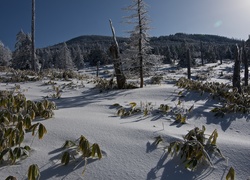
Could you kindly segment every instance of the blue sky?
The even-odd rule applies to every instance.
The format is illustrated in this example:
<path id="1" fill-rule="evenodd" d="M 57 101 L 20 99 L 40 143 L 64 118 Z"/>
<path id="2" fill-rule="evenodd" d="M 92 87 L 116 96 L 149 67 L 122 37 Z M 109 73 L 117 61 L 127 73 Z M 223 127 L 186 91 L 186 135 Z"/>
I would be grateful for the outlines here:
<path id="1" fill-rule="evenodd" d="M 250 32 L 250 0 L 160 0 L 144 0 L 149 5 L 148 12 L 151 21 L 150 25 L 152 28 L 149 32 L 150 36 L 159 36 L 173 34 L 180 32 L 188 33 L 209 34 L 219 35 L 239 39 L 247 39 Z M 108 19 L 112 19 L 114 25 L 116 30 L 117 36 L 129 36 L 126 32 L 130 27 L 122 22 L 124 16 L 129 15 L 121 9 L 131 4 L 131 0 L 36 0 L 36 47 L 43 47 L 62 42 L 81 35 L 111 35 Z M 11 49 L 14 49 L 16 35 L 22 28 L 25 33 L 31 32 L 31 0 L 0 0 L 0 40 Z"/>

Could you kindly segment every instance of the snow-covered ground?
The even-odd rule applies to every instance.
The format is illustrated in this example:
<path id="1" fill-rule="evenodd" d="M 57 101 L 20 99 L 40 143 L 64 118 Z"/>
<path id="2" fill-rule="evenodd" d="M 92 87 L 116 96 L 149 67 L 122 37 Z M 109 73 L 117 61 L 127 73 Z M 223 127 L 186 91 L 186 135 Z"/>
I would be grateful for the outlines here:
<path id="1" fill-rule="evenodd" d="M 250 124 L 248 115 L 236 114 L 229 114 L 222 118 L 217 118 L 209 111 L 220 103 L 212 99 L 207 93 L 202 96 L 196 92 L 186 92 L 182 98 L 182 108 L 189 108 L 194 105 L 193 111 L 188 114 L 187 124 L 174 123 L 174 117 L 168 114 L 152 113 L 146 116 L 139 114 L 123 118 L 117 116 L 117 109 L 111 105 L 118 103 L 123 106 L 129 107 L 129 103 L 134 102 L 139 106 L 151 103 L 150 107 L 157 110 L 162 103 L 174 107 L 178 102 L 180 89 L 174 85 L 174 80 L 185 75 L 187 69 L 178 69 L 168 66 L 160 67 L 158 72 L 164 77 L 161 84 L 157 85 L 148 84 L 143 88 L 123 90 L 100 91 L 87 79 L 80 82 L 74 81 L 80 85 L 74 89 L 64 88 L 60 99 L 53 99 L 57 105 L 58 109 L 54 111 L 55 115 L 52 119 L 42 121 L 48 132 L 41 141 L 36 137 L 31 147 L 32 151 L 29 157 L 18 162 L 14 165 L 0 166 L 0 180 L 12 175 L 20 179 L 26 179 L 28 168 L 31 164 L 37 164 L 40 170 L 42 180 L 53 179 L 65 179 L 74 180 L 81 179 L 94 180 L 120 180 L 183 179 L 225 179 L 230 167 L 234 168 L 236 172 L 236 179 L 245 180 L 250 178 Z M 210 135 L 216 128 L 218 133 L 217 145 L 226 159 L 216 156 L 212 156 L 213 166 L 205 162 L 194 171 L 187 170 L 178 157 L 171 157 L 164 149 L 171 141 L 182 140 L 188 131 L 196 127 L 202 128 L 203 124 L 206 128 L 206 134 Z M 81 136 L 85 136 L 90 142 L 99 144 L 104 157 L 100 160 L 95 159 L 89 160 L 83 177 L 82 172 L 84 168 L 84 161 L 72 161 L 66 167 L 60 164 L 61 155 L 63 151 L 62 146 L 66 140 L 75 140 Z M 226 63 L 222 65 L 212 64 L 195 68 L 191 77 L 195 78 L 199 75 L 207 75 L 206 80 L 230 83 L 229 77 L 232 72 L 232 64 Z M 26 95 L 27 99 L 40 100 L 53 93 L 52 85 L 44 85 L 48 80 L 33 82 L 19 83 L 22 92 Z M 15 88 L 15 83 L 1 83 L 0 90 L 9 90 Z M 160 135 L 164 141 L 157 146 L 154 144 L 155 138 Z M 27 134 L 24 144 L 30 145 L 32 141 L 31 134 Z M 89 70 L 85 70 L 81 73 L 96 73 Z M 59 84 L 70 82 L 55 81 Z M 108 74 L 100 72 L 100 76 Z"/>

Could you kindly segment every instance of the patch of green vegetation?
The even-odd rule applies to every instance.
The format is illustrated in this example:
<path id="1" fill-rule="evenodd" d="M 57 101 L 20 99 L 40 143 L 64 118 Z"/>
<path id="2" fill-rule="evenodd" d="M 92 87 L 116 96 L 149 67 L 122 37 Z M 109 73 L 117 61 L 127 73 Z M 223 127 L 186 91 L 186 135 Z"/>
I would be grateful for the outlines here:
<path id="1" fill-rule="evenodd" d="M 216 107 L 210 111 L 215 113 L 215 116 L 222 117 L 227 113 L 241 113 L 245 114 L 250 112 L 250 98 L 249 87 L 244 87 L 242 91 L 243 91 L 243 93 L 239 93 L 237 89 L 225 84 L 216 82 L 207 82 L 203 83 L 199 81 L 195 81 L 184 78 L 180 78 L 176 84 L 178 87 L 187 89 L 188 90 L 196 91 L 201 93 L 202 96 L 205 92 L 212 94 L 212 98 L 216 98 L 223 102 L 224 103 L 222 107 Z"/>
<path id="2" fill-rule="evenodd" d="M 9 91 L 0 91 L 0 162 L 2 163 L 4 162 L 8 164 L 15 164 L 16 161 L 23 157 L 27 157 L 31 148 L 28 145 L 22 146 L 26 133 L 32 131 L 32 135 L 35 136 L 37 133 L 40 140 L 47 132 L 46 128 L 41 123 L 37 123 L 32 125 L 33 120 L 37 118 L 43 118 L 47 119 L 53 117 L 53 112 L 56 108 L 55 103 L 47 100 L 45 100 L 38 102 L 34 102 L 30 100 L 26 100 L 26 98 L 23 94 L 19 93 L 15 94 Z"/>
<path id="3" fill-rule="evenodd" d="M 78 158 L 83 158 L 81 159 L 85 161 L 85 163 L 84 169 L 82 173 L 83 175 L 86 169 L 87 161 L 89 158 L 93 158 L 97 157 L 100 160 L 102 157 L 102 153 L 100 148 L 98 144 L 96 143 L 95 143 L 91 145 L 89 141 L 82 135 L 78 139 L 74 141 L 68 140 L 64 142 L 63 148 L 67 150 L 62 153 L 61 162 L 64 165 L 70 164 L 69 163 L 71 159 L 75 160 Z"/>
<path id="4" fill-rule="evenodd" d="M 179 154 L 181 159 L 182 159 L 185 166 L 188 170 L 192 171 L 194 170 L 204 161 L 208 162 L 213 167 L 213 163 L 211 159 L 209 154 L 213 154 L 218 155 L 222 158 L 224 158 L 224 157 L 221 152 L 217 146 L 217 142 L 218 134 L 217 130 L 215 129 L 209 137 L 208 140 L 205 136 L 205 126 L 203 126 L 201 130 L 197 127 L 191 130 L 184 136 L 184 140 L 182 141 L 174 141 L 169 144 L 166 148 L 167 149 L 167 153 L 171 155 L 172 156 L 179 156 Z M 158 144 L 163 141 L 163 137 L 160 137 L 155 140 Z"/>

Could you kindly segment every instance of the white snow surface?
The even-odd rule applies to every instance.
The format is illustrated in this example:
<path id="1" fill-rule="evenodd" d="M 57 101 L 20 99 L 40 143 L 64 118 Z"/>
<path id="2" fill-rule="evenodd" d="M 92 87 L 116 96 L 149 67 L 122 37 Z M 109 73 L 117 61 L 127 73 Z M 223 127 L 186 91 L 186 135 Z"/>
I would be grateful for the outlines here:
<path id="1" fill-rule="evenodd" d="M 50 179 L 57 180 L 61 179 L 68 180 L 76 180 L 80 179 L 93 180 L 156 180 L 192 179 L 217 180 L 226 178 L 226 174 L 231 166 L 236 170 L 236 179 L 245 180 L 250 177 L 250 124 L 248 115 L 236 114 L 229 114 L 222 118 L 217 118 L 209 111 L 220 104 L 218 100 L 212 100 L 208 93 L 202 96 L 198 93 L 189 91 L 182 100 L 185 107 L 190 107 L 194 104 L 194 110 L 188 115 L 187 124 L 183 124 L 174 123 L 174 119 L 171 116 L 154 113 L 144 116 L 140 114 L 124 118 L 120 118 L 116 114 L 118 110 L 111 105 L 118 103 L 123 106 L 129 106 L 129 102 L 136 102 L 138 106 L 150 102 L 155 110 L 162 104 L 168 104 L 174 107 L 178 100 L 178 92 L 182 90 L 177 88 L 169 79 L 177 79 L 184 70 L 178 70 L 170 74 L 167 67 L 161 72 L 165 78 L 160 85 L 152 85 L 148 84 L 143 88 L 127 90 L 112 90 L 101 92 L 97 89 L 93 83 L 87 83 L 88 80 L 83 81 L 85 87 L 79 87 L 75 89 L 67 89 L 63 90 L 61 99 L 49 99 L 56 102 L 58 109 L 54 111 L 55 114 L 53 118 L 40 121 L 47 129 L 48 132 L 41 141 L 36 137 L 31 147 L 32 151 L 29 157 L 18 162 L 14 165 L 0 166 L 0 180 L 3 180 L 10 175 L 17 177 L 17 179 L 27 179 L 27 175 L 28 167 L 32 164 L 37 164 L 41 173 L 40 179 L 45 180 Z M 164 148 L 170 143 L 175 140 L 182 140 L 184 135 L 190 130 L 196 127 L 202 128 L 203 124 L 206 128 L 206 134 L 210 135 L 214 129 L 217 129 L 219 136 L 217 140 L 217 145 L 226 159 L 221 158 L 216 156 L 212 156 L 213 167 L 205 162 L 194 171 L 186 170 L 179 157 L 172 157 L 165 152 Z M 84 161 L 72 161 L 66 166 L 60 165 L 60 159 L 63 151 L 62 146 L 66 140 L 75 140 L 82 135 L 84 136 L 92 143 L 98 143 L 104 156 L 101 160 L 95 159 L 89 159 L 84 175 L 82 176 L 84 165 Z M 51 86 L 44 86 L 44 81 L 20 83 L 21 91 L 26 95 L 27 99 L 36 100 L 40 100 L 52 93 Z M 225 67 L 221 65 L 212 70 L 210 68 L 211 79 L 207 80 L 218 80 L 217 76 Z M 1 83 L 0 90 L 9 90 L 15 87 L 15 83 Z M 165 141 L 157 146 L 154 145 L 155 137 L 159 136 L 160 134 Z M 24 144 L 30 145 L 32 139 L 31 134 L 26 134 Z M 200 67 L 199 71 L 202 71 L 210 66 Z M 219 79 L 219 81 L 230 82 L 227 80 Z M 59 81 L 57 83 L 68 83 Z"/>

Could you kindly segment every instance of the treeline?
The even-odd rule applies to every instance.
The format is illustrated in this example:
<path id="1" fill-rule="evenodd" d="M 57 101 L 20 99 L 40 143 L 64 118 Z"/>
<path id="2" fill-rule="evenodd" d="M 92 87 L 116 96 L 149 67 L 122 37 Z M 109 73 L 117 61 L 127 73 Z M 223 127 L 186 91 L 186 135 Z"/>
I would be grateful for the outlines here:
<path id="1" fill-rule="evenodd" d="M 158 55 L 162 55 L 162 63 L 167 64 L 177 62 L 180 66 L 185 67 L 186 65 L 186 53 L 189 48 L 192 59 L 192 64 L 196 63 L 195 59 L 199 58 L 204 60 L 204 63 L 218 62 L 218 60 L 229 59 L 234 59 L 234 48 L 235 44 L 241 45 L 241 41 L 220 36 L 212 35 L 191 34 L 177 33 L 174 35 L 155 37 L 150 37 L 150 45 L 152 48 L 152 54 Z M 43 48 L 37 49 L 36 52 L 37 58 L 39 62 L 39 69 L 57 68 L 62 69 L 82 69 L 87 64 L 94 67 L 99 61 L 101 65 L 113 63 L 110 54 L 109 49 L 112 44 L 112 38 L 108 36 L 101 36 L 93 35 L 91 36 L 82 36 L 74 38 L 66 42 Z M 31 69 L 31 48 L 30 50 L 31 39 L 30 35 L 21 31 L 17 34 L 16 39 L 15 50 L 12 52 L 0 42 L 0 66 L 10 66 L 17 69 Z M 127 38 L 118 37 L 117 40 L 120 47 L 121 54 L 125 52 L 129 39 Z"/>

